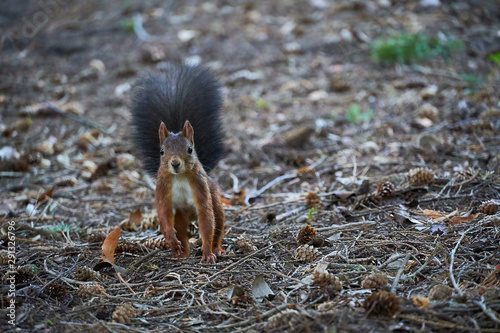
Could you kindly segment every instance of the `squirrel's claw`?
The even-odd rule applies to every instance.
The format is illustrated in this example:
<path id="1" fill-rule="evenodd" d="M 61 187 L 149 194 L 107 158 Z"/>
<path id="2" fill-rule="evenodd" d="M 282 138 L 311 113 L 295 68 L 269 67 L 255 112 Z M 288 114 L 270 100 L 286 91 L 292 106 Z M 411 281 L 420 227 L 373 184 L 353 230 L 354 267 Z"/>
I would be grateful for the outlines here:
<path id="1" fill-rule="evenodd" d="M 217 256 L 227 255 L 229 252 L 225 250 L 224 250 L 220 247 L 218 247 L 213 250 L 213 253 Z"/>
<path id="2" fill-rule="evenodd" d="M 216 260 L 216 255 L 213 253 L 211 253 L 208 255 L 203 254 L 202 256 L 202 260 L 200 262 L 202 263 L 207 262 L 205 263 L 210 263 L 215 264 Z"/>
<path id="3" fill-rule="evenodd" d="M 174 236 L 170 236 L 168 240 L 167 239 L 167 243 L 173 253 L 177 255 L 181 255 L 183 253 L 182 249 L 183 249 L 182 243 Z"/>

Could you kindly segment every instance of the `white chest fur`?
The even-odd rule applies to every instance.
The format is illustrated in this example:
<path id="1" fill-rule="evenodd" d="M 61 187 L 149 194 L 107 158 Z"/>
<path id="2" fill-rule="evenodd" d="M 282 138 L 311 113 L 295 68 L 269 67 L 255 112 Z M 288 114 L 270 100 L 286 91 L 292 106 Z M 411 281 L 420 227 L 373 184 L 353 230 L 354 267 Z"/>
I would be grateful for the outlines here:
<path id="1" fill-rule="evenodd" d="M 192 192 L 188 179 L 186 177 L 174 176 L 173 181 L 172 194 L 173 192 L 172 205 L 174 210 L 179 209 L 187 208 L 191 208 L 194 206 L 194 202 Z"/>

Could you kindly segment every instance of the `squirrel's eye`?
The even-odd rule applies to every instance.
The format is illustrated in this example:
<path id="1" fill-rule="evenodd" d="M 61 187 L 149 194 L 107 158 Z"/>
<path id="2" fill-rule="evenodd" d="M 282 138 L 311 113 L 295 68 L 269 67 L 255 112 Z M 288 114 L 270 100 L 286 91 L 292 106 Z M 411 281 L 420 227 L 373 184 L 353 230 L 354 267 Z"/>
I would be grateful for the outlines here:
<path id="1" fill-rule="evenodd" d="M 188 154 L 192 154 L 193 150 L 191 147 L 188 147 L 188 151 L 187 149 Z"/>
<path id="2" fill-rule="evenodd" d="M 164 155 L 164 152 L 163 147 L 160 151 L 160 155 Z"/>

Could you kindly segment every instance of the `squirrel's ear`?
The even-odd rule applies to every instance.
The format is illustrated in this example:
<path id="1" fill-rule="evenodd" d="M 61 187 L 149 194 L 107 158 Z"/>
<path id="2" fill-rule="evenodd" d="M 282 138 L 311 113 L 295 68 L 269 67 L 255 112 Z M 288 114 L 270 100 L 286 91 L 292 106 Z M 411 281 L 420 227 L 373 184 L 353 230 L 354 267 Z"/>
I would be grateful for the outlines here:
<path id="1" fill-rule="evenodd" d="M 187 119 L 184 125 L 182 133 L 183 133 L 184 137 L 186 137 L 194 147 L 194 131 L 192 126 L 188 120 Z"/>
<path id="2" fill-rule="evenodd" d="M 160 145 L 161 147 L 164 141 L 169 135 L 169 133 L 166 126 L 163 122 L 161 122 L 159 130 L 159 135 Z"/>

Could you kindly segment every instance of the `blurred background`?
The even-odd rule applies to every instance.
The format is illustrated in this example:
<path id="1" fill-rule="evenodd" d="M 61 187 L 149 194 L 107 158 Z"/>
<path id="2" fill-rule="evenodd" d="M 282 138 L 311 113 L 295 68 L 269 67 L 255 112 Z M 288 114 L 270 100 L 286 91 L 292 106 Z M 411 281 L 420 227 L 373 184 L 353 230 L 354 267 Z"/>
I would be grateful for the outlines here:
<path id="1" fill-rule="evenodd" d="M 133 297 L 111 269 L 105 273 L 109 295 L 123 295 L 89 307 L 79 285 L 99 273 L 90 268 L 100 262 L 100 243 L 120 222 L 123 231 L 117 263 L 132 270 L 127 278 L 144 297 L 136 302 L 151 310 L 133 322 L 137 330 L 165 328 L 196 332 L 211 324 L 231 332 L 231 327 L 243 330 L 251 323 L 256 330 L 288 328 L 293 319 L 301 331 L 339 330 L 352 331 L 426 331 L 441 327 L 451 331 L 498 330 L 498 321 L 498 215 L 470 232 L 469 223 L 497 212 L 500 189 L 500 2 L 496 0 L 338 0 L 135 1 L 1 0 L 0 9 L 0 250 L 7 248 L 6 221 L 15 221 L 17 264 L 18 300 L 19 327 L 29 330 L 66 330 L 102 328 L 97 319 L 116 325 L 112 307 Z M 224 85 L 224 116 L 229 154 L 212 173 L 222 187 L 227 218 L 225 245 L 233 254 L 220 260 L 217 267 L 200 265 L 195 249 L 187 260 L 165 260 L 165 251 L 142 262 L 147 241 L 161 241 L 153 205 L 154 186 L 137 161 L 130 140 L 130 92 L 143 69 L 161 69 L 169 62 L 203 63 L 213 69 Z M 398 318 L 371 321 L 366 315 L 382 302 L 382 315 L 390 317 L 401 310 L 396 295 L 370 302 L 363 282 L 370 272 L 384 272 L 394 281 L 393 287 L 407 312 Z M 460 300 L 429 311 L 409 297 L 428 291 L 439 282 L 451 298 L 449 261 L 458 247 L 455 273 L 461 282 Z M 343 279 L 330 276 L 338 285 L 329 289 L 302 283 L 312 268 L 300 260 L 319 260 L 319 255 L 330 258 L 330 271 Z M 254 275 L 263 273 L 277 296 L 271 302 L 253 303 L 249 290 L 260 285 Z M 229 300 L 222 290 L 237 280 L 246 291 Z M 295 237 L 304 228 L 320 240 L 311 247 Z M 7 274 L 6 251 L 0 251 L 0 275 Z M 229 266 L 258 247 L 263 252 Z M 284 320 L 265 320 L 286 308 Z M 169 282 L 185 282 L 179 290 L 169 289 Z M 320 301 L 325 303 L 323 316 L 315 310 Z M 163 291 L 162 302 L 147 297 Z M 462 294 L 476 292 L 474 303 Z M 203 276 L 212 276 L 211 283 L 199 283 Z M 387 275 L 380 282 L 387 287 Z"/>

